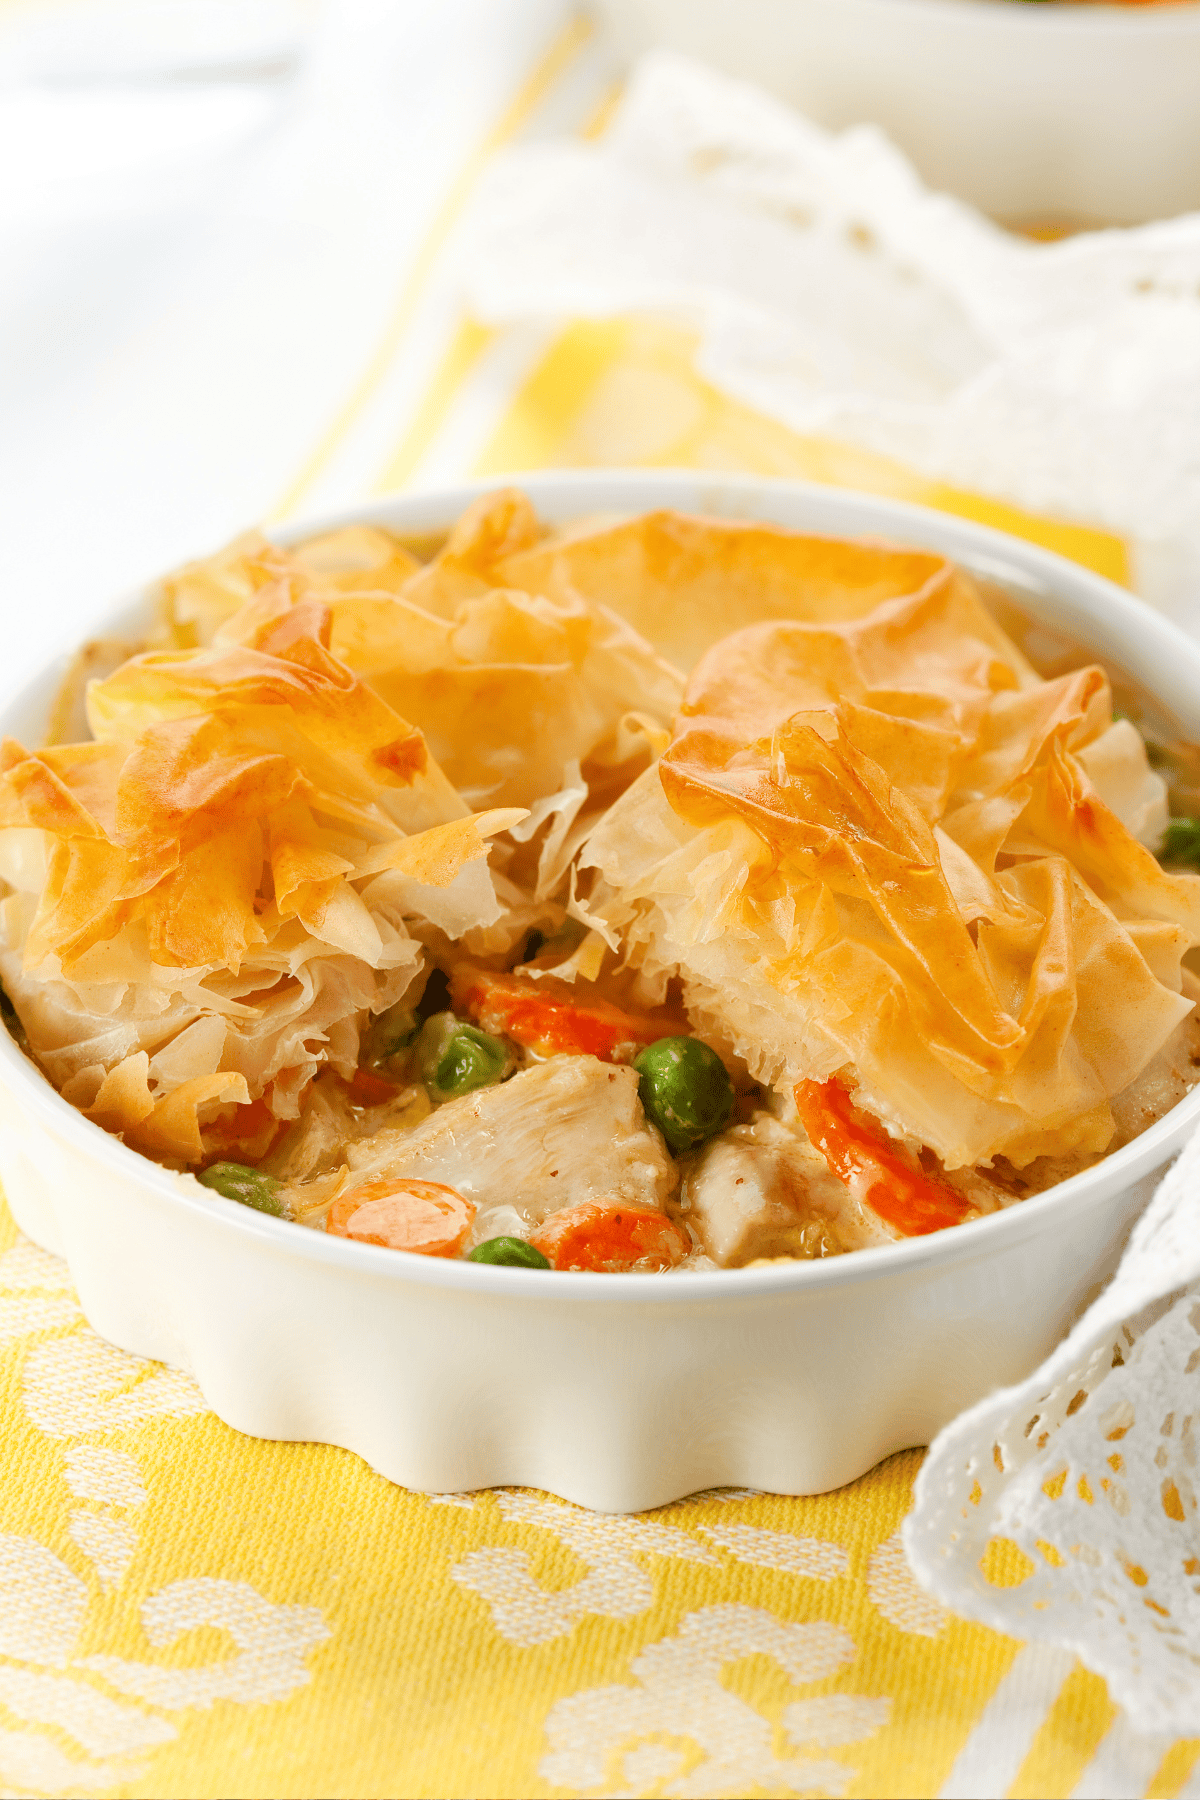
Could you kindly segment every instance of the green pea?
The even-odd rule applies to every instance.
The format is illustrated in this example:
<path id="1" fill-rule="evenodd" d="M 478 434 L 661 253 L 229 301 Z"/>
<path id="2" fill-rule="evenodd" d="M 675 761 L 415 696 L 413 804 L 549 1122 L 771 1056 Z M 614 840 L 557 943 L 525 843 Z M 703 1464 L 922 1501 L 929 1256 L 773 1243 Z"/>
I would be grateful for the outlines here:
<path id="1" fill-rule="evenodd" d="M 1170 820 L 1166 829 L 1161 855 L 1164 861 L 1176 863 L 1190 863 L 1200 867 L 1200 819 L 1189 817 L 1178 817 Z"/>
<path id="2" fill-rule="evenodd" d="M 228 1161 L 215 1163 L 198 1175 L 199 1182 L 226 1197 L 264 1213 L 278 1217 L 286 1216 L 284 1207 L 278 1196 L 280 1181 L 248 1165 Z"/>
<path id="3" fill-rule="evenodd" d="M 487 1264 L 542 1269 L 550 1269 L 549 1261 L 531 1244 L 518 1238 L 507 1236 L 499 1236 L 481 1243 L 468 1253 L 466 1260 Z"/>
<path id="4" fill-rule="evenodd" d="M 635 1057 L 633 1065 L 640 1075 L 639 1091 L 645 1114 L 661 1131 L 672 1154 L 679 1155 L 722 1129 L 731 1115 L 734 1096 L 728 1072 L 720 1058 L 705 1042 L 693 1037 L 669 1037 L 658 1040 Z"/>
<path id="5" fill-rule="evenodd" d="M 417 1058 L 422 1078 L 433 1100 L 446 1100 L 498 1082 L 511 1070 L 512 1058 L 506 1046 L 498 1039 L 456 1018 L 453 1013 L 444 1012 L 427 1019 L 417 1042 Z"/>

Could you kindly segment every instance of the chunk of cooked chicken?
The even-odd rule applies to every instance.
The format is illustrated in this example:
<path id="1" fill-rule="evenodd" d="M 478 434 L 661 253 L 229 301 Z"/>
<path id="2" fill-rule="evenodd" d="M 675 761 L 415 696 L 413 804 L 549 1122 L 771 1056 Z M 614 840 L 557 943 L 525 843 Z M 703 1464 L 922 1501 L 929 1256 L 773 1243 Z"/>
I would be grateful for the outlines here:
<path id="1" fill-rule="evenodd" d="M 893 1241 L 897 1234 L 830 1172 L 824 1158 L 802 1133 L 762 1110 L 747 1124 L 735 1125 L 711 1140 L 690 1165 L 684 1183 L 683 1212 L 709 1257 L 721 1267 L 736 1267 L 760 1258 L 821 1256 Z"/>
<path id="2" fill-rule="evenodd" d="M 638 1075 L 631 1068 L 603 1063 L 592 1057 L 562 1055 L 534 1067 L 497 1086 L 481 1089 L 446 1104 L 413 1129 L 385 1130 L 347 1148 L 352 1182 L 372 1177 L 402 1175 L 444 1183 L 474 1202 L 478 1208 L 470 1240 L 472 1245 L 497 1235 L 527 1235 L 528 1230 L 564 1207 L 612 1197 L 632 1207 L 661 1209 L 679 1185 L 677 1168 L 656 1131 L 646 1123 L 638 1097 Z"/>

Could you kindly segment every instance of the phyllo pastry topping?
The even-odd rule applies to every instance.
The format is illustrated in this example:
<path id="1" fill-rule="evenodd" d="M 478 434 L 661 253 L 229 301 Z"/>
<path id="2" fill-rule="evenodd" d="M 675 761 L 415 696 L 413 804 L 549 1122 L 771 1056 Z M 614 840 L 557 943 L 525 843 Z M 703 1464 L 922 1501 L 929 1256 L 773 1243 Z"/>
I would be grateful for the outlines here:
<path id="1" fill-rule="evenodd" d="M 1106 1149 L 1115 1131 L 1110 1101 L 1145 1068 L 1193 1006 L 1181 992 L 1181 958 L 1200 938 L 1200 878 L 1166 871 L 1121 817 L 1121 796 L 1141 794 L 1151 776 L 1139 734 L 1114 720 L 1108 677 L 1095 665 L 1042 681 L 984 608 L 973 581 L 950 565 L 926 558 L 915 589 L 878 601 L 848 579 L 843 591 L 795 589 L 792 620 L 754 624 L 718 642 L 693 668 L 666 753 L 608 814 L 584 852 L 601 877 L 588 902 L 591 918 L 621 937 L 644 972 L 681 972 L 692 1021 L 772 1088 L 839 1075 L 865 1110 L 958 1169 L 1001 1155 L 1019 1167 L 1040 1156 Z M 736 589 L 743 571 L 726 556 L 727 583 Z M 852 576 L 858 551 L 842 547 Z"/>
<path id="2" fill-rule="evenodd" d="M 206 1154 L 200 1127 L 231 1102 L 238 1107 L 237 1135 L 266 1147 L 279 1120 L 296 1116 L 303 1087 L 325 1061 L 354 1073 L 361 1016 L 398 1002 L 422 973 L 422 948 L 404 922 L 415 914 L 456 934 L 500 917 L 486 862 L 487 839 L 523 815 L 511 808 L 473 816 L 429 754 L 423 736 L 328 653 L 329 614 L 305 605 L 263 629 L 253 646 L 145 653 L 90 688 L 87 710 L 96 741 L 30 752 L 6 743 L 0 780 L 0 859 L 12 890 L 4 901 L 0 972 L 42 1066 L 72 1103 L 146 1152 L 192 1163 Z"/>
<path id="3" fill-rule="evenodd" d="M 96 1124 L 200 1186 L 206 1205 L 236 1204 L 341 1238 L 336 1256 L 400 1252 L 530 1271 L 669 1272 L 838 1255 L 956 1226 L 1052 1186 L 1143 1131 L 1194 1086 L 1200 1051 L 1189 951 L 1200 942 L 1200 877 L 1179 866 L 1200 841 L 1195 818 L 1168 819 L 1168 788 L 1100 665 L 1066 655 L 1040 673 L 1002 624 L 1003 599 L 936 554 L 666 512 L 545 532 L 524 496 L 507 490 L 483 498 L 436 544 L 356 525 L 283 550 L 253 535 L 162 584 L 159 630 L 140 647 L 91 646 L 55 709 L 55 742 L 35 752 L 7 742 L 0 758 L 0 976 L 8 1026 L 63 1096 Z M 1200 812 L 1200 752 L 1174 747 L 1180 812 Z"/>

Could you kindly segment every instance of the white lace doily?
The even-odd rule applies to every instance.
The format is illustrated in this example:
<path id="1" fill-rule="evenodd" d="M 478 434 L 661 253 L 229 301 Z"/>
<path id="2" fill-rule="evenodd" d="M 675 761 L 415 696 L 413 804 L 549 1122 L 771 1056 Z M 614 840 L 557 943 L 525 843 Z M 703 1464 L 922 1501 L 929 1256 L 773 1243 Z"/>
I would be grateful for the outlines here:
<path id="1" fill-rule="evenodd" d="M 767 95 L 671 54 L 655 53 L 637 67 L 612 125 L 599 144 L 535 144 L 500 159 L 473 217 L 467 262 L 473 308 L 491 323 L 653 311 L 681 314 L 701 325 L 700 370 L 716 387 L 800 432 L 829 434 L 903 461 L 927 474 L 1042 512 L 1108 528 L 1132 540 L 1138 589 L 1187 625 L 1200 606 L 1200 215 L 1041 245 L 1010 236 L 959 202 L 928 192 L 905 160 L 874 127 L 831 136 Z"/>
<path id="2" fill-rule="evenodd" d="M 936 1440 L 917 1480 L 915 1507 L 904 1525 L 904 1543 L 917 1577 L 952 1610 L 1020 1639 L 1037 1639 L 1073 1650 L 1087 1666 L 1107 1679 L 1112 1697 L 1128 1709 L 1142 1732 L 1200 1735 L 1200 1532 L 1196 1491 L 1200 1483 L 1200 1139 L 1192 1138 L 1136 1227 L 1116 1277 L 1055 1353 L 1025 1382 L 994 1394 L 955 1420 Z M 1010 1539 L 1028 1557 L 1032 1570 L 1017 1586 L 992 1586 L 980 1565 L 992 1538 Z"/>

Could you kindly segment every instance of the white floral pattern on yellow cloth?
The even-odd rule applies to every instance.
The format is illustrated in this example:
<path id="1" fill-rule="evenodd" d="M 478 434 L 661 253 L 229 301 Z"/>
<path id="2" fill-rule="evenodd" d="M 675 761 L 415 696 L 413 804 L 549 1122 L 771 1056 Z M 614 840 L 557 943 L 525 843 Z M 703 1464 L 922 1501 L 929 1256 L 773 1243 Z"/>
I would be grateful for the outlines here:
<path id="1" fill-rule="evenodd" d="M 147 1754 L 179 1737 L 179 1716 L 223 1698 L 250 1705 L 284 1699 L 311 1679 L 307 1652 L 330 1635 L 319 1609 L 270 1601 L 250 1583 L 202 1574 L 177 1576 L 145 1595 L 138 1608 L 145 1641 L 159 1651 L 203 1627 L 228 1634 L 238 1653 L 183 1668 L 89 1651 L 103 1597 L 120 1590 L 139 1545 L 138 1518 L 148 1499 L 142 1464 L 130 1450 L 95 1441 L 161 1421 L 187 1419 L 207 1411 L 191 1378 L 123 1353 L 88 1330 L 61 1262 L 21 1239 L 0 1255 L 0 1333 L 10 1355 L 21 1345 L 18 1405 L 45 1441 L 65 1445 L 59 1481 L 69 1499 L 64 1528 L 70 1544 L 53 1547 L 33 1533 L 0 1532 L 0 1705 L 27 1728 L 0 1730 L 0 1778 L 18 1788 L 52 1793 L 103 1792 L 139 1781 L 148 1773 Z M 37 1486 L 47 1500 L 52 1497 L 51 1456 Z M 129 1701 L 150 1701 L 153 1712 Z"/>

